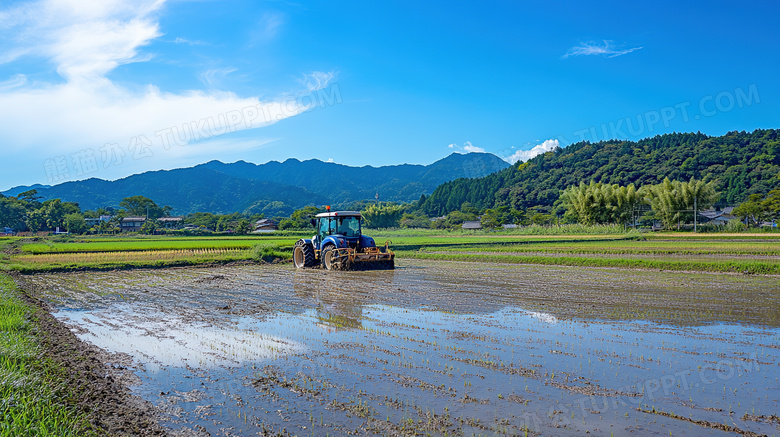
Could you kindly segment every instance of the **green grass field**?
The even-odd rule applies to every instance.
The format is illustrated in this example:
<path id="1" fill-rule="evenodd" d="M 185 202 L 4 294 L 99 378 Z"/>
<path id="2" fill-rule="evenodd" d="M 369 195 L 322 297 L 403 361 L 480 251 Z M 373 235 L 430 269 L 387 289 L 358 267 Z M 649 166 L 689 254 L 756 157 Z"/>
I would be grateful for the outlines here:
<path id="1" fill-rule="evenodd" d="M 523 234 L 514 230 L 499 233 L 483 231 L 475 233 L 460 231 L 435 230 L 367 231 L 380 245 L 388 241 L 399 259 L 422 259 L 606 267 L 614 267 L 764 274 L 780 274 L 780 234 L 718 234 L 614 232 L 616 227 L 595 227 L 593 232 L 577 235 L 562 227 L 548 229 L 547 233 L 537 230 Z M 0 269 L 29 273 L 89 269 L 111 269 L 183 266 L 259 260 L 289 259 L 295 241 L 306 234 L 266 235 L 255 236 L 205 237 L 164 237 L 133 236 L 81 237 L 33 239 L 0 239 Z"/>
<path id="2" fill-rule="evenodd" d="M 35 311 L 18 298 L 18 290 L 11 278 L 4 274 L 0 274 L 0 415 L 3 419 L 0 423 L 0 436 L 5 437 L 28 435 L 45 436 L 69 436 L 96 435 L 81 413 L 67 403 L 68 394 L 62 392 L 63 388 L 58 386 L 62 370 L 42 356 L 34 324 Z"/>
<path id="3" fill-rule="evenodd" d="M 265 244 L 283 244 L 292 239 L 294 241 L 295 237 L 284 237 L 280 238 L 272 237 L 232 237 L 226 238 L 188 237 L 165 237 L 147 238 L 141 237 L 137 238 L 87 238 L 69 242 L 60 242 L 52 241 L 32 243 L 21 245 L 20 250 L 32 254 L 57 253 L 106 252 L 132 251 L 185 250 L 202 249 L 249 249 L 261 241 Z"/>

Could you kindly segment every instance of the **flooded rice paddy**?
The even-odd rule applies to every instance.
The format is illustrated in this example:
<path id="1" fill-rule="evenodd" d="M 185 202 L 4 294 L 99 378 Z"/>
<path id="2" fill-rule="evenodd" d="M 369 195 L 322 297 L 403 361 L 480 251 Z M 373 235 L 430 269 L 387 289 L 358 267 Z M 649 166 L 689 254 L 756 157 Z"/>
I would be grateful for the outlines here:
<path id="1" fill-rule="evenodd" d="M 298 271 L 289 266 L 251 266 L 38 275 L 30 279 L 46 290 L 56 315 L 84 340 L 106 350 L 131 356 L 137 379 L 132 391 L 161 410 L 164 425 L 179 433 L 193 435 L 418 435 L 663 435 L 780 434 L 780 278 L 775 277 L 446 262 L 400 261 L 395 271 L 359 272 Z"/>

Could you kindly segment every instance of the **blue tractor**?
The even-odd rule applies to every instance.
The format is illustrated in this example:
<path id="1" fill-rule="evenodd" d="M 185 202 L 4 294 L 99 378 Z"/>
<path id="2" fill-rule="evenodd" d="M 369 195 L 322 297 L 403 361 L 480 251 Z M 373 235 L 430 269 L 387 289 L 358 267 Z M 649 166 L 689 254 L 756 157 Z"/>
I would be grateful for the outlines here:
<path id="1" fill-rule="evenodd" d="M 301 239 L 295 244 L 293 252 L 293 260 L 296 268 L 304 268 L 321 266 L 329 270 L 359 270 L 394 269 L 394 254 L 389 248 L 389 241 L 383 246 L 377 247 L 373 238 L 362 235 L 362 217 L 360 212 L 352 211 L 329 212 L 317 214 L 311 221 L 317 232 L 313 239 Z"/>

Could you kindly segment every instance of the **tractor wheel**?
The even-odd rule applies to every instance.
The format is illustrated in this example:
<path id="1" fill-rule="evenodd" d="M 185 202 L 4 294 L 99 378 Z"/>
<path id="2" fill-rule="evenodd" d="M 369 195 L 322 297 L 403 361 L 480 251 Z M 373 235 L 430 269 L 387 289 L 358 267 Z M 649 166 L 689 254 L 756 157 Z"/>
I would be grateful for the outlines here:
<path id="1" fill-rule="evenodd" d="M 312 246 L 304 241 L 300 239 L 295 245 L 293 252 L 293 258 L 296 268 L 313 267 L 316 263 L 314 251 Z"/>
<path id="2" fill-rule="evenodd" d="M 332 261 L 334 246 L 330 245 L 323 249 L 321 257 L 323 266 L 328 270 L 333 270 L 335 266 Z"/>

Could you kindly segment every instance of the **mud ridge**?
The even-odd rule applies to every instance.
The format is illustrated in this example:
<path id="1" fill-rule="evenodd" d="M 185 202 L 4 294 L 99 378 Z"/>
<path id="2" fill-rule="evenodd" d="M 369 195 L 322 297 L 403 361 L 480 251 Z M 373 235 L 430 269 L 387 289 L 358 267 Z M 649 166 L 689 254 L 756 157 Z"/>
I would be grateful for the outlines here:
<path id="1" fill-rule="evenodd" d="M 64 370 L 61 382 L 65 393 L 71 396 L 70 402 L 81 412 L 85 413 L 89 422 L 95 427 L 113 436 L 169 436 L 168 431 L 158 424 L 158 415 L 153 405 L 133 395 L 128 387 L 136 377 L 129 368 L 132 361 L 131 357 L 118 354 L 110 354 L 77 338 L 71 330 L 51 315 L 48 305 L 43 301 L 36 298 L 37 290 L 19 275 L 15 275 L 14 279 L 21 289 L 20 298 L 31 306 L 37 309 L 35 315 L 44 357 L 52 360 Z"/>
<path id="2" fill-rule="evenodd" d="M 712 428 L 750 437 L 767 437 L 763 434 L 758 434 L 754 432 L 741 429 L 735 426 L 726 425 L 721 423 L 703 420 L 698 420 L 677 415 L 673 413 L 669 413 L 655 410 L 656 409 L 648 410 L 649 409 L 636 408 L 636 410 L 642 412 L 650 414 L 654 414 L 688 422 L 707 428 Z"/>

